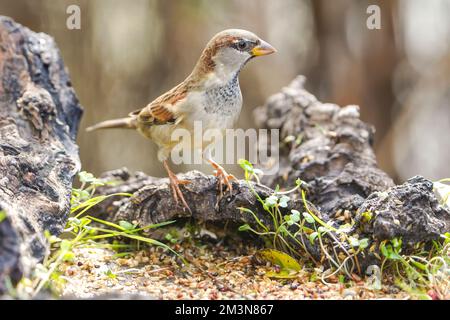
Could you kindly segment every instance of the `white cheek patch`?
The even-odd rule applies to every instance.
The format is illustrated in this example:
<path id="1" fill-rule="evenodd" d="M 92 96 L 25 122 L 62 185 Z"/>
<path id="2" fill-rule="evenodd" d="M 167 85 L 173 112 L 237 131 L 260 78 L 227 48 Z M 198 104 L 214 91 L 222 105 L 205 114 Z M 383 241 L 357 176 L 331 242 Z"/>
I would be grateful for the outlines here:
<path id="1" fill-rule="evenodd" d="M 248 52 L 242 51 L 232 48 L 224 48 L 215 56 L 214 60 L 217 68 L 216 71 L 226 78 L 233 75 L 240 70 L 251 56 Z"/>

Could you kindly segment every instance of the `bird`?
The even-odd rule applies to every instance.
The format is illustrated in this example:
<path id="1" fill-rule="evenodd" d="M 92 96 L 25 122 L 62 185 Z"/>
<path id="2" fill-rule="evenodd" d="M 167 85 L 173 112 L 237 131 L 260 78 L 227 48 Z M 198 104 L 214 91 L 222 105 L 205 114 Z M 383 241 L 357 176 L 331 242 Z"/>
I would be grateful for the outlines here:
<path id="1" fill-rule="evenodd" d="M 190 182 L 178 178 L 169 167 L 168 161 L 171 152 L 178 142 L 171 139 L 173 131 L 181 128 L 192 131 L 195 121 L 201 121 L 203 129 L 232 129 L 239 118 L 243 101 L 239 81 L 239 74 L 248 61 L 256 57 L 268 55 L 277 51 L 274 47 L 250 31 L 239 29 L 227 29 L 216 34 L 206 45 L 192 71 L 182 82 L 157 98 L 144 107 L 134 111 L 124 118 L 103 121 L 86 129 L 88 131 L 111 128 L 135 129 L 145 137 L 155 142 L 158 148 L 157 156 L 167 172 L 173 197 L 177 204 L 180 199 L 185 209 L 191 211 L 179 186 Z M 232 192 L 232 187 L 230 181 L 236 179 L 233 175 L 227 173 L 223 167 L 212 159 L 209 153 L 203 156 L 211 164 L 218 179 L 220 191 L 224 185 Z"/>

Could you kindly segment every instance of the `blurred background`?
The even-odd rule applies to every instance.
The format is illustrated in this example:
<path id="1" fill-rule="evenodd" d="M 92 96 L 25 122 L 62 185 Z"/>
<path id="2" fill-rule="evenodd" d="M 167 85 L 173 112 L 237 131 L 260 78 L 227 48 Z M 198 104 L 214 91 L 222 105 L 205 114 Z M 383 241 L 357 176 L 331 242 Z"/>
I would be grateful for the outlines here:
<path id="1" fill-rule="evenodd" d="M 102 120 L 123 116 L 143 106 L 184 79 L 190 72 L 207 41 L 217 32 L 227 28 L 241 28 L 253 31 L 276 47 L 278 53 L 248 64 L 240 76 L 245 105 L 237 127 L 253 128 L 252 110 L 289 82 L 299 73 L 308 77 L 307 88 L 322 101 L 341 105 L 356 104 L 360 106 L 363 120 L 374 125 L 377 130 L 375 144 L 379 165 L 398 182 L 418 173 L 434 180 L 450 176 L 450 0 L 392 0 L 382 1 L 340 0 L 336 1 L 318 0 L 176 1 L 150 0 L 0 0 L 0 14 L 8 16 L 33 30 L 47 33 L 55 38 L 71 76 L 74 87 L 85 111 L 78 138 L 83 168 L 95 174 L 125 166 L 157 176 L 164 176 L 163 166 L 157 161 L 155 145 L 134 132 L 118 130 L 86 133 L 83 128 Z M 81 30 L 70 30 L 66 27 L 67 7 L 73 3 L 81 8 Z M 381 30 L 369 30 L 366 25 L 368 5 L 377 4 L 381 10 Z M 178 166 L 177 171 L 191 169 Z M 209 168 L 203 172 L 211 173 Z"/>

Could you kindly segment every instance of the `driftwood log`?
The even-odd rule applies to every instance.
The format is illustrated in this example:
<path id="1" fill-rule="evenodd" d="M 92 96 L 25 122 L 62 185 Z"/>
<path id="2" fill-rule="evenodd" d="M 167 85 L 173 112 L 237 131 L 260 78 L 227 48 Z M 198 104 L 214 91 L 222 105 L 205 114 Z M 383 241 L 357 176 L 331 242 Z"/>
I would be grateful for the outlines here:
<path id="1" fill-rule="evenodd" d="M 78 148 L 75 142 L 78 126 L 82 113 L 82 109 L 71 85 L 69 75 L 65 69 L 59 52 L 53 39 L 48 35 L 41 33 L 35 33 L 5 17 L 0 17 L 0 209 L 6 214 L 6 218 L 0 223 L 0 293 L 4 290 L 5 281 L 17 282 L 23 274 L 29 275 L 39 260 L 43 258 L 48 249 L 44 233 L 45 229 L 55 235 L 63 230 L 70 207 L 70 196 L 73 178 L 80 167 Z"/>
<path id="2" fill-rule="evenodd" d="M 282 150 L 278 173 L 261 180 L 269 186 L 253 184 L 255 192 L 263 199 L 273 194 L 275 185 L 293 186 L 298 177 L 306 182 L 307 194 L 310 205 L 323 220 L 336 226 L 352 220 L 356 222 L 351 232 L 358 237 L 367 237 L 373 242 L 402 237 L 406 244 L 435 239 L 450 229 L 450 213 L 437 201 L 431 182 L 421 177 L 416 177 L 397 187 L 388 175 L 378 168 L 372 147 L 374 128 L 360 120 L 357 106 L 340 107 L 336 105 L 322 103 L 303 88 L 304 78 L 299 76 L 286 88 L 268 99 L 267 103 L 256 111 L 258 122 L 261 127 L 281 130 Z M 245 180 L 233 181 L 233 192 L 220 198 L 216 178 L 193 171 L 181 175 L 182 179 L 191 181 L 181 189 L 192 210 L 192 214 L 172 199 L 168 179 L 153 178 L 141 173 L 130 174 L 125 168 L 105 173 L 103 178 L 120 182 L 114 186 L 103 187 L 98 191 L 103 195 L 118 192 L 134 193 L 132 198 L 111 198 L 99 206 L 106 219 L 134 221 L 142 226 L 174 219 L 194 218 L 198 221 L 209 222 L 221 225 L 231 222 L 235 225 L 247 223 L 256 227 L 256 221 L 252 215 L 238 209 L 242 207 L 250 209 L 263 221 L 269 222 L 269 216 Z M 290 209 L 305 211 L 303 202 L 294 194 L 288 206 L 282 210 L 283 214 L 289 213 Z M 304 240 L 313 257 L 320 259 L 320 249 Z M 374 258 L 370 255 L 366 255 L 360 259 L 363 266 L 367 266 Z M 360 215 L 367 211 L 373 212 L 373 218 L 367 223 Z"/>
<path id="3" fill-rule="evenodd" d="M 241 224 L 245 222 L 251 224 L 255 222 L 251 214 L 243 212 L 238 208 L 251 208 L 264 222 L 267 218 L 264 210 L 245 180 L 232 181 L 233 193 L 224 192 L 222 196 L 217 188 L 217 179 L 213 176 L 209 176 L 197 171 L 191 171 L 185 174 L 180 174 L 179 177 L 191 182 L 183 186 L 182 190 L 186 200 L 189 204 L 192 214 L 180 203 L 176 203 L 171 194 L 171 190 L 168 178 L 156 178 L 147 176 L 139 171 L 131 175 L 126 168 L 105 173 L 102 178 L 108 181 L 116 181 L 115 186 L 107 186 L 99 188 L 99 193 L 103 194 L 120 193 L 133 193 L 133 198 L 110 198 L 99 204 L 96 211 L 103 213 L 102 218 L 114 221 L 124 220 L 136 222 L 140 225 L 146 225 L 174 219 L 193 218 L 201 222 L 209 222 L 224 224 L 229 222 Z M 268 197 L 273 193 L 272 189 L 265 186 L 252 183 L 253 188 L 259 196 L 264 199 Z M 300 200 L 293 200 L 286 209 L 286 213 L 292 208 L 300 206 Z"/>
<path id="4" fill-rule="evenodd" d="M 281 130 L 281 140 L 285 142 L 282 148 L 278 174 L 263 178 L 262 182 L 269 186 L 292 184 L 298 177 L 307 182 L 309 187 L 308 199 L 318 207 L 328 220 L 334 220 L 339 212 L 346 211 L 361 225 L 361 214 L 367 211 L 374 213 L 374 217 L 369 226 L 365 225 L 363 234 L 377 240 L 383 240 L 400 237 L 407 243 L 411 243 L 439 238 L 439 235 L 450 230 L 450 215 L 448 210 L 439 203 L 433 191 L 433 183 L 421 177 L 412 178 L 402 185 L 396 187 L 388 175 L 378 168 L 374 152 L 372 148 L 375 128 L 359 119 L 359 106 L 352 105 L 341 107 L 335 104 L 321 102 L 304 89 L 305 77 L 299 76 L 290 85 L 268 99 L 265 105 L 254 110 L 257 123 L 261 127 Z"/>
<path id="5" fill-rule="evenodd" d="M 281 186 L 292 185 L 296 179 L 300 178 L 308 183 L 310 187 L 310 200 L 318 206 L 324 214 L 333 215 L 338 209 L 355 211 L 370 194 L 375 191 L 382 191 L 394 185 L 392 179 L 384 172 L 378 168 L 374 152 L 372 146 L 375 128 L 359 119 L 359 107 L 355 105 L 343 107 L 330 103 L 322 103 L 313 95 L 304 89 L 305 78 L 299 75 L 288 87 L 284 88 L 281 92 L 270 97 L 265 105 L 256 109 L 254 113 L 258 126 L 271 129 L 279 129 L 282 145 L 278 174 L 266 177 L 261 182 L 274 188 L 277 183 Z"/>

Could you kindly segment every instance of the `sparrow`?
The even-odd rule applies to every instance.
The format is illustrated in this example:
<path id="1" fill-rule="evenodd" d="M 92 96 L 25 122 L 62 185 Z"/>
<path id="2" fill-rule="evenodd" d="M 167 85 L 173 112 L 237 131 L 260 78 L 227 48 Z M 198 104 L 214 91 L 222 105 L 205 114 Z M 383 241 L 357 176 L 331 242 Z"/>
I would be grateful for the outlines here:
<path id="1" fill-rule="evenodd" d="M 242 106 L 242 95 L 239 83 L 239 73 L 249 60 L 255 57 L 267 55 L 276 52 L 275 48 L 251 32 L 239 29 L 228 29 L 216 34 L 207 44 L 190 75 L 184 81 L 151 102 L 145 107 L 132 112 L 125 118 L 104 121 L 85 129 L 89 131 L 108 128 L 121 128 L 134 129 L 157 144 L 158 148 L 158 158 L 163 164 L 168 175 L 174 199 L 177 204 L 179 198 L 187 210 L 191 211 L 181 191 L 179 186 L 190 182 L 178 178 L 169 167 L 168 162 L 172 149 L 179 143 L 171 139 L 173 131 L 180 128 L 193 131 L 195 121 L 201 121 L 203 130 L 212 129 L 218 129 L 224 131 L 233 127 L 238 119 Z M 232 175 L 227 173 L 221 165 L 214 161 L 208 152 L 204 157 L 213 167 L 219 182 L 219 190 L 225 184 L 231 192 L 233 187 L 229 181 L 236 178 Z"/>

